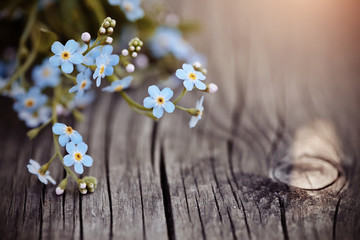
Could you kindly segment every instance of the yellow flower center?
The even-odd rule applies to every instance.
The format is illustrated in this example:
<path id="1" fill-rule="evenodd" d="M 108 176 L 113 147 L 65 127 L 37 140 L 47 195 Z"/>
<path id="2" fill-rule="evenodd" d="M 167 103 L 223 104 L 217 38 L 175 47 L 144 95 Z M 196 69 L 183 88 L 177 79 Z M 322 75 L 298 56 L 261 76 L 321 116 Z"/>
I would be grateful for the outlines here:
<path id="1" fill-rule="evenodd" d="M 105 69 L 104 65 L 102 65 L 99 72 L 100 72 L 101 76 L 103 74 Z"/>
<path id="2" fill-rule="evenodd" d="M 61 56 L 62 58 L 62 59 L 66 60 L 70 58 L 70 53 L 68 51 L 64 51 Z"/>
<path id="3" fill-rule="evenodd" d="M 133 8 L 131 3 L 126 3 L 124 6 L 125 11 L 128 12 L 132 11 Z"/>
<path id="4" fill-rule="evenodd" d="M 43 176 L 45 175 L 45 172 L 42 172 L 41 169 L 41 167 L 38 171 L 39 174 Z"/>
<path id="5" fill-rule="evenodd" d="M 33 107 L 35 103 L 34 99 L 30 98 L 31 99 L 27 99 L 25 102 L 25 106 L 29 108 Z"/>
<path id="6" fill-rule="evenodd" d="M 73 133 L 73 131 L 72 127 L 67 127 L 66 129 L 66 133 L 71 134 Z"/>
<path id="7" fill-rule="evenodd" d="M 74 156 L 75 160 L 80 161 L 81 161 L 82 157 L 82 155 L 81 154 L 77 152 L 77 153 L 74 154 Z"/>
<path id="8" fill-rule="evenodd" d="M 43 77 L 49 77 L 51 73 L 52 72 L 48 69 L 50 68 L 45 68 L 42 73 Z"/>
<path id="9" fill-rule="evenodd" d="M 163 97 L 158 97 L 157 99 L 157 103 L 161 105 L 164 104 L 165 100 Z"/>
<path id="10" fill-rule="evenodd" d="M 87 83 L 85 80 L 81 83 L 80 88 L 82 89 L 86 87 Z"/>
<path id="11" fill-rule="evenodd" d="M 196 74 L 192 73 L 191 73 L 188 75 L 191 80 L 196 80 L 197 78 Z"/>
<path id="12" fill-rule="evenodd" d="M 32 114 L 34 118 L 37 118 L 39 115 L 39 113 L 37 112 L 35 112 Z"/>
<path id="13" fill-rule="evenodd" d="M 117 92 L 121 92 L 119 91 L 123 90 L 123 87 L 124 86 L 120 85 L 116 87 L 115 90 Z"/>

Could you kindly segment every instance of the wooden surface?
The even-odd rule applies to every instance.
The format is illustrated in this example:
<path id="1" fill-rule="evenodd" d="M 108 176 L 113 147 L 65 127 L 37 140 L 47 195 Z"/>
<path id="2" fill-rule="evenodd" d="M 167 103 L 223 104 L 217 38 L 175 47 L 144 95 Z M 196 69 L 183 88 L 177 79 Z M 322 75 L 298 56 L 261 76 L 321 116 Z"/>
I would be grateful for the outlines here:
<path id="1" fill-rule="evenodd" d="M 217 83 L 221 89 L 217 94 L 205 96 L 205 113 L 195 130 L 187 127 L 189 116 L 183 113 L 168 114 L 158 123 L 132 112 L 119 96 L 103 94 L 92 107 L 85 110 L 88 120 L 76 126 L 89 146 L 89 153 L 95 161 L 88 173 L 98 178 L 99 184 L 94 194 L 81 196 L 74 185 L 61 197 L 55 195 L 55 186 L 44 186 L 25 169 L 30 157 L 44 163 L 53 153 L 50 128 L 33 141 L 26 140 L 26 129 L 12 111 L 10 100 L 1 97 L 0 144 L 0 239 L 358 239 L 360 232 L 360 103 L 359 84 L 360 72 L 358 4 L 354 1 L 289 1 L 205 0 L 170 1 L 172 8 L 184 18 L 197 19 L 203 23 L 204 30 L 190 41 L 208 57 L 208 81 Z M 56 164 L 50 169 L 55 179 L 60 180 L 65 174 L 54 168 Z M 200 96 L 188 97 L 182 104 L 191 107 Z M 145 91 L 129 92 L 140 102 L 145 95 Z M 71 120 L 63 119 L 70 125 Z"/>

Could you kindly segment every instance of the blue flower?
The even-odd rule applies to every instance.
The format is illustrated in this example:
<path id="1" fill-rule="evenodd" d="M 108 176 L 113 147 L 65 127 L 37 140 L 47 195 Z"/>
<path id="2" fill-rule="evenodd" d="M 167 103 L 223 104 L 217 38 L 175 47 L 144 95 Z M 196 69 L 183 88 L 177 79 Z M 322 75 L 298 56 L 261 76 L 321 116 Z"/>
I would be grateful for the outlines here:
<path id="1" fill-rule="evenodd" d="M 53 133 L 57 135 L 61 135 L 59 137 L 59 142 L 61 146 L 65 146 L 70 140 L 70 138 L 73 143 L 77 144 L 81 142 L 82 142 L 82 136 L 75 130 L 73 128 L 62 123 L 55 123 L 52 128 Z"/>
<path id="2" fill-rule="evenodd" d="M 157 86 L 153 85 L 148 88 L 148 92 L 150 96 L 151 97 L 146 97 L 143 102 L 143 105 L 147 108 L 153 108 L 153 114 L 156 118 L 160 118 L 163 116 L 164 110 L 169 113 L 173 112 L 175 108 L 175 105 L 170 101 L 169 100 L 173 95 L 173 91 L 169 88 L 164 88 L 161 92 L 160 90 Z"/>
<path id="3" fill-rule="evenodd" d="M 85 90 L 88 90 L 91 86 L 92 83 L 90 79 L 91 77 L 91 71 L 90 69 L 86 69 L 85 71 L 78 74 L 77 77 L 77 85 L 76 85 L 69 89 L 69 93 L 73 93 L 73 92 L 77 91 L 76 98 L 83 96 Z"/>
<path id="4" fill-rule="evenodd" d="M 106 87 L 102 89 L 103 91 L 110 92 L 119 92 L 123 90 L 128 88 L 130 86 L 131 82 L 134 79 L 130 76 L 127 76 L 121 80 L 117 80 L 111 83 L 111 86 Z"/>
<path id="5" fill-rule="evenodd" d="M 52 66 L 57 67 L 61 65 L 61 70 L 66 73 L 70 74 L 73 70 L 73 64 L 81 64 L 83 61 L 83 56 L 82 54 L 78 52 L 79 45 L 76 41 L 71 39 L 72 40 L 68 40 L 64 47 L 61 43 L 57 41 L 52 44 L 51 49 L 51 50 L 55 55 L 50 58 L 49 61 L 51 65 Z"/>
<path id="6" fill-rule="evenodd" d="M 184 80 L 183 84 L 185 88 L 189 91 L 191 91 L 193 89 L 194 85 L 200 90 L 204 90 L 206 89 L 206 85 L 202 82 L 201 81 L 206 79 L 205 75 L 198 71 L 195 71 L 193 67 L 189 64 L 183 64 L 182 67 L 182 69 L 178 69 L 176 72 L 176 76 L 180 79 Z"/>
<path id="7" fill-rule="evenodd" d="M 199 112 L 200 113 L 196 116 L 192 116 L 189 122 L 189 127 L 192 128 L 196 126 L 197 122 L 201 119 L 204 109 L 203 104 L 204 96 L 202 96 L 200 100 L 196 102 L 196 107 L 195 107 Z"/>
<path id="8" fill-rule="evenodd" d="M 29 172 L 38 176 L 39 180 L 44 184 L 46 185 L 48 182 L 49 180 L 52 184 L 56 184 L 55 180 L 50 176 L 50 171 L 46 171 L 44 174 L 40 173 L 40 169 L 41 167 L 39 163 L 32 159 L 31 160 L 30 158 L 29 163 L 27 166 Z"/>
<path id="9" fill-rule="evenodd" d="M 144 17 L 144 12 L 142 8 L 140 6 L 141 0 L 108 0 L 108 2 L 112 5 L 119 5 L 122 10 L 125 14 L 126 18 L 130 21 L 133 22 Z"/>
<path id="10" fill-rule="evenodd" d="M 96 86 L 99 87 L 101 83 L 101 79 L 105 77 L 105 76 L 109 76 L 113 74 L 114 68 L 113 70 L 113 66 L 118 64 L 119 62 L 119 56 L 114 54 L 112 56 L 113 47 L 109 45 L 105 46 L 105 48 L 104 46 L 100 55 L 96 57 L 96 65 L 97 67 L 93 75 L 93 78 L 96 79 Z"/>
<path id="11" fill-rule="evenodd" d="M 15 96 L 16 101 L 13 108 L 17 111 L 19 112 L 25 110 L 23 111 L 33 112 L 38 108 L 46 103 L 47 99 L 48 99 L 46 95 L 41 94 L 41 89 L 35 86 L 30 88 L 28 92 L 26 93 L 19 94 Z"/>
<path id="12" fill-rule="evenodd" d="M 21 111 L 18 113 L 18 117 L 22 120 L 25 121 L 26 126 L 32 128 L 36 127 L 46 122 L 50 119 L 51 113 L 52 112 L 50 107 L 43 106 L 41 107 L 32 113 L 27 111 Z"/>
<path id="13" fill-rule="evenodd" d="M 84 108 L 93 102 L 96 97 L 95 91 L 87 91 L 89 92 L 84 92 L 86 93 L 78 98 L 72 99 L 74 100 L 69 103 L 69 107 L 70 109 L 77 108 Z"/>
<path id="14" fill-rule="evenodd" d="M 83 170 L 83 165 L 87 167 L 91 167 L 93 163 L 93 159 L 88 155 L 86 155 L 86 154 L 88 147 L 84 142 L 79 142 L 76 146 L 74 142 L 70 142 L 66 144 L 66 149 L 69 154 L 65 156 L 64 157 L 64 165 L 69 167 L 73 165 L 76 173 L 81 174 L 83 173 L 84 169 Z"/>
<path id="15" fill-rule="evenodd" d="M 32 77 L 35 83 L 35 85 L 39 86 L 41 88 L 50 87 L 54 87 L 58 85 L 60 81 L 60 77 L 61 71 L 56 67 L 51 66 L 48 60 L 49 59 L 44 59 L 43 63 L 40 65 L 35 66 L 32 72 Z"/>
<path id="16" fill-rule="evenodd" d="M 82 63 L 90 66 L 95 64 L 95 60 L 98 55 L 100 55 L 100 51 L 98 50 L 103 46 L 97 46 L 91 50 L 84 56 L 83 61 Z M 88 68 L 81 64 L 77 64 L 76 67 L 79 72 L 83 72 L 83 71 Z M 88 46 L 85 44 L 79 48 L 79 52 L 82 54 L 83 53 L 87 50 Z M 91 40 L 90 45 L 93 44 L 94 41 L 92 41 Z"/>
<path id="17" fill-rule="evenodd" d="M 178 50 L 176 49 L 181 49 L 183 48 L 182 39 L 182 35 L 180 31 L 176 29 L 162 26 L 161 26 L 156 29 L 154 34 L 149 43 L 149 46 L 152 53 L 154 57 L 159 58 L 160 58 L 170 53 L 174 54 L 172 53 L 182 50 Z"/>

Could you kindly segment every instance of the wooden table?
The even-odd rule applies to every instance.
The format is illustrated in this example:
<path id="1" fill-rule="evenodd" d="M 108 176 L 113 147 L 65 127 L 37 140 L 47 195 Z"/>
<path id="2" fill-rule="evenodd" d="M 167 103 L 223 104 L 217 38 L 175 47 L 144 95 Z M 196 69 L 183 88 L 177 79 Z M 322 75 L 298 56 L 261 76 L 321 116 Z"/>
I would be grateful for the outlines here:
<path id="1" fill-rule="evenodd" d="M 299 1 L 198 0 L 171 1 L 172 8 L 184 18 L 196 19 L 203 23 L 203 31 L 190 41 L 208 57 L 208 82 L 215 82 L 220 88 L 219 93 L 205 96 L 205 114 L 195 129 L 188 129 L 189 116 L 179 111 L 167 115 L 158 123 L 133 113 L 119 96 L 104 94 L 90 107 L 85 110 L 87 121 L 74 125 L 89 145 L 89 153 L 94 159 L 94 165 L 87 173 L 98 178 L 99 184 L 94 194 L 81 195 L 74 184 L 60 197 L 55 195 L 55 186 L 40 184 L 36 177 L 27 172 L 26 165 L 31 157 L 40 162 L 46 162 L 54 152 L 49 128 L 33 141 L 26 140 L 26 129 L 13 112 L 10 100 L 1 97 L 0 144 L 0 233 L 1 239 L 247 239 L 359 239 L 360 229 L 360 110 L 359 57 L 360 27 L 356 1 Z M 50 170 L 58 182 L 64 175 L 57 162 Z M 200 96 L 193 93 L 181 103 L 190 108 Z M 145 89 L 128 93 L 141 102 L 145 94 Z M 63 119 L 67 124 L 71 123 L 71 119 Z"/>

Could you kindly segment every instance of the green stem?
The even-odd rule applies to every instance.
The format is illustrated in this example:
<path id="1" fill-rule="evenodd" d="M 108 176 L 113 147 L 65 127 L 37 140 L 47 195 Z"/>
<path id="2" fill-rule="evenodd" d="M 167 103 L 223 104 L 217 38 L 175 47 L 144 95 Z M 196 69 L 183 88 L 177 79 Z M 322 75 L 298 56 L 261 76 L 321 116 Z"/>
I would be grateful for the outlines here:
<path id="1" fill-rule="evenodd" d="M 65 76 L 71 80 L 72 80 L 74 84 L 77 84 L 77 80 L 76 77 L 73 76 L 62 71 L 61 68 L 60 69 L 64 76 Z"/>
<path id="2" fill-rule="evenodd" d="M 83 63 L 81 63 L 82 65 L 89 68 L 94 71 L 95 69 L 96 71 L 96 65 L 87 65 Z"/>
<path id="3" fill-rule="evenodd" d="M 175 106 L 175 107 L 181 110 L 185 111 L 191 115 L 194 116 L 198 116 L 200 112 L 200 111 L 194 108 L 186 108 L 176 105 Z"/>
<path id="4" fill-rule="evenodd" d="M 152 109 L 148 108 L 146 108 L 143 106 L 139 104 L 130 98 L 131 97 L 127 95 L 124 91 L 120 91 L 119 93 L 125 100 L 128 104 L 137 108 L 144 111 L 152 111 Z"/>
<path id="5" fill-rule="evenodd" d="M 175 106 L 183 97 L 187 91 L 186 88 L 184 88 L 180 95 L 173 101 L 173 102 Z"/>
<path id="6" fill-rule="evenodd" d="M 106 36 L 98 36 L 95 41 L 91 46 L 87 48 L 88 49 L 81 54 L 84 56 L 93 49 L 98 46 L 101 45 L 102 40 L 106 38 Z"/>

